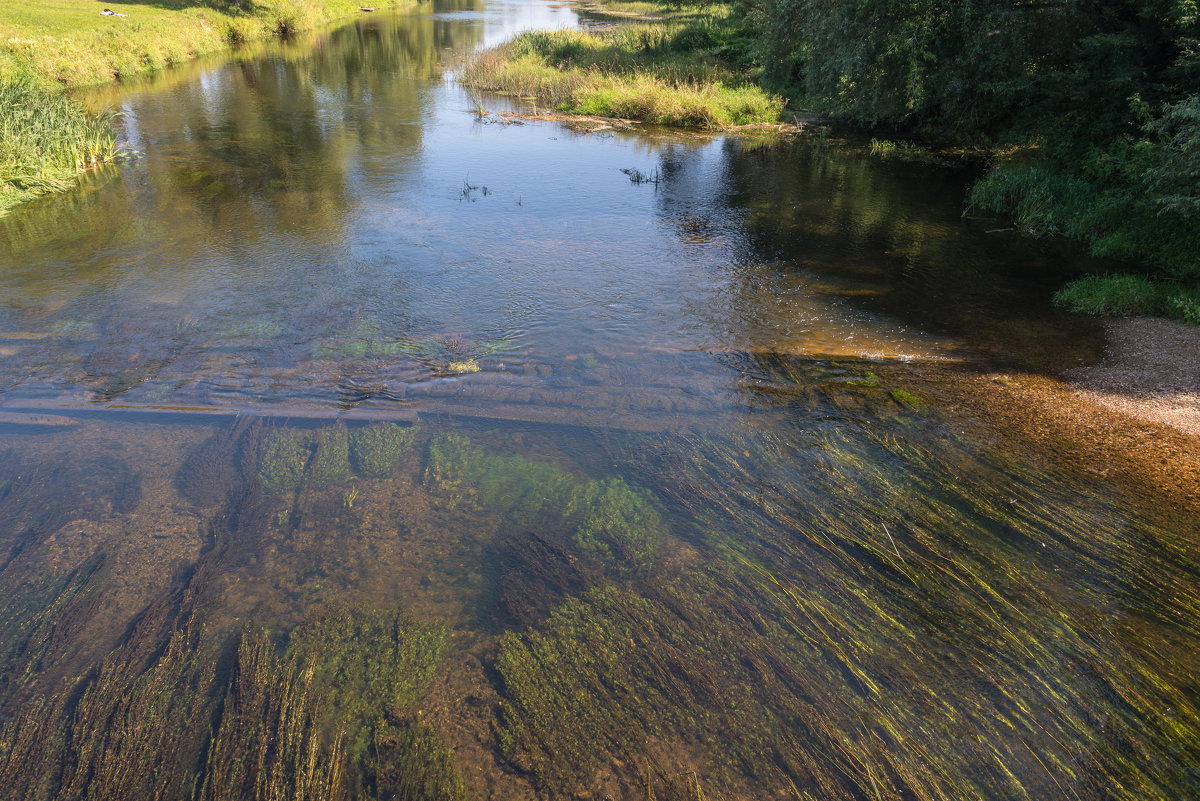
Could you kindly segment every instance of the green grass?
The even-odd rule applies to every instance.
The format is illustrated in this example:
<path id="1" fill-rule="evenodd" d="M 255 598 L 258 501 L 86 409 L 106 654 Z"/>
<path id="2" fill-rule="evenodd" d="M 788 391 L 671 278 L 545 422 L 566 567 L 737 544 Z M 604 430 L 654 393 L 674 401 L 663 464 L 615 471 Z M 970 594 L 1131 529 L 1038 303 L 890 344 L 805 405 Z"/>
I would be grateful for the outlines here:
<path id="1" fill-rule="evenodd" d="M 664 21 L 631 23 L 598 32 L 571 30 L 525 32 L 507 43 L 480 55 L 463 73 L 463 82 L 476 90 L 501 92 L 536 101 L 562 113 L 632 119 L 659 124 L 718 129 L 779 121 L 784 101 L 756 85 L 747 32 L 740 18 L 722 6 L 714 6 L 702 12 L 686 7 Z"/>
<path id="2" fill-rule="evenodd" d="M 1200 288 L 1191 287 L 1175 282 L 1155 281 L 1143 276 L 1123 274 L 1100 276 L 1087 276 L 1072 282 L 1055 294 L 1054 303 L 1073 312 L 1101 316 L 1159 316 L 1169 317 L 1200 326 Z"/>
<path id="3" fill-rule="evenodd" d="M 242 9 L 228 0 L 159 0 L 153 3 L 110 3 L 105 0 L 29 0 L 25 2 L 0 4 L 0 77 L 23 73 L 71 87 L 102 83 L 179 64 L 199 55 L 217 51 L 236 43 L 285 35 L 358 13 L 359 0 L 257 0 Z M 109 7 L 127 17 L 101 16 L 100 11 Z M 381 5 L 400 5 L 412 0 L 391 0 Z"/>

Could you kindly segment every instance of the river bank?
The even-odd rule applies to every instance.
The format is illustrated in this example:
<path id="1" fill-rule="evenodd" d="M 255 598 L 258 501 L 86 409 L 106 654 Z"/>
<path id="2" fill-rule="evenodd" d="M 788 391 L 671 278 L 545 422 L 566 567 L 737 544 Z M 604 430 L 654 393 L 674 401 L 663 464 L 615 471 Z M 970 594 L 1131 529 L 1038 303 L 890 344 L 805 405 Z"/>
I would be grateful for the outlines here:
<path id="1" fill-rule="evenodd" d="M 110 82 L 161 70 L 243 43 L 281 37 L 371 10 L 351 0 L 271 0 L 251 5 L 221 0 L 202 6 L 170 1 L 153 5 L 121 4 L 115 12 L 99 0 L 33 0 L 0 6 L 0 94 L 5 104 L 0 119 L 0 214 L 34 197 L 72 187 L 77 174 L 116 156 L 111 113 L 95 114 L 63 95 L 63 91 Z M 384 6 L 415 5 L 415 0 L 389 0 Z"/>
<path id="2" fill-rule="evenodd" d="M 123 4 L 114 11 L 102 0 L 31 0 L 0 7 L 0 75 L 5 81 L 22 74 L 70 89 L 109 82 L 164 69 L 241 43 L 286 36 L 371 10 L 355 0 L 268 0 L 251 4 L 234 0 L 218 0 L 200 5 L 175 0 L 149 5 Z M 387 0 L 379 6 L 417 5 L 415 0 Z"/>

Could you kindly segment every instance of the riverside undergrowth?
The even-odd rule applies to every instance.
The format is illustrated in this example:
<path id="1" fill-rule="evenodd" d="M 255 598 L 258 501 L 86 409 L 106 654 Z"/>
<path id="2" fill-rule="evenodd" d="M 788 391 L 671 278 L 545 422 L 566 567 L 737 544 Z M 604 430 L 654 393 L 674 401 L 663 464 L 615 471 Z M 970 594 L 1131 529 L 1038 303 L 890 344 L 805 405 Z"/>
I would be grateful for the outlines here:
<path id="1" fill-rule="evenodd" d="M 23 75 L 10 79 L 0 79 L 0 212 L 25 199 L 45 192 L 59 190 L 72 186 L 78 173 L 114 157 L 118 150 L 111 123 L 113 112 L 90 113 L 78 103 L 60 91 L 44 87 L 31 77 Z"/>

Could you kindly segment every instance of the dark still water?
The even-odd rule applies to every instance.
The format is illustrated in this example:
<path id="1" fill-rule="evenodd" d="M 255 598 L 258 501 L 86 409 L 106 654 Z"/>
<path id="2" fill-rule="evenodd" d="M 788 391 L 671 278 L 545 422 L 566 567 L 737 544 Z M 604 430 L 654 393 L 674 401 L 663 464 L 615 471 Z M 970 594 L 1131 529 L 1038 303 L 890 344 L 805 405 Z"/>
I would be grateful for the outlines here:
<path id="1" fill-rule="evenodd" d="M 1098 330 L 1049 309 L 1049 291 L 1082 265 L 1068 250 L 1015 240 L 994 222 L 960 218 L 968 168 L 884 161 L 825 133 L 773 140 L 602 130 L 484 117 L 448 73 L 470 52 L 526 28 L 578 24 L 570 8 L 540 3 L 463 3 L 373 16 L 319 36 L 188 69 L 113 95 L 134 159 L 0 220 L 0 798 L 29 799 L 847 799 L 1186 798 L 1200 786 L 1200 575 L 1195 524 L 1144 498 L 1041 461 L 951 420 L 921 396 L 927 369 L 961 361 L 1050 373 L 1098 357 Z"/>

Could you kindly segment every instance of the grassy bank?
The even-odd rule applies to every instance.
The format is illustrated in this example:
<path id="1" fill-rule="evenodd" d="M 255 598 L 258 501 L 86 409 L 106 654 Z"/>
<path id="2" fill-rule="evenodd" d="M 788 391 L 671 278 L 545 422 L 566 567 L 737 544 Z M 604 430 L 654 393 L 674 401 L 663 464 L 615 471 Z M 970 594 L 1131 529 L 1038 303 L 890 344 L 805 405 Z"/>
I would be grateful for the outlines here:
<path id="1" fill-rule="evenodd" d="M 65 94 L 64 89 L 93 85 L 162 69 L 238 43 L 286 35 L 359 13 L 359 0 L 238 0 L 160 0 L 146 4 L 92 0 L 27 0 L 0 3 L 0 213 L 34 196 L 71 187 L 75 174 L 116 155 L 111 113 L 92 114 Z M 415 4 L 415 0 L 393 0 L 382 5 Z M 108 7 L 121 16 L 100 13 Z"/>
<path id="2" fill-rule="evenodd" d="M 783 110 L 783 100 L 759 87 L 750 54 L 749 32 L 742 17 L 723 5 L 678 8 L 656 21 L 627 22 L 611 29 L 590 32 L 574 30 L 526 32 L 505 44 L 482 54 L 464 70 L 462 81 L 475 90 L 502 92 L 538 102 L 562 113 L 633 119 L 658 124 L 714 128 L 777 122 Z M 633 7 L 617 6 L 612 11 L 638 15 L 653 8 L 642 2 Z"/>
<path id="3" fill-rule="evenodd" d="M 114 3 L 103 0 L 25 0 L 19 3 L 0 3 L 0 77 L 24 74 L 71 88 L 100 83 L 162 69 L 206 53 L 217 52 L 233 44 L 285 35 L 360 13 L 361 0 L 160 0 L 144 4 L 129 2 Z M 390 0 L 367 5 L 416 5 L 415 0 Z M 126 16 L 107 16 L 100 14 L 106 7 Z"/>

